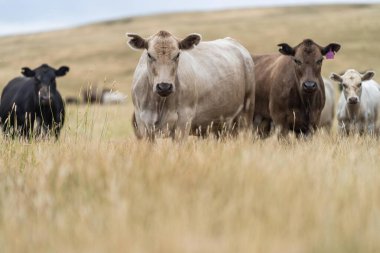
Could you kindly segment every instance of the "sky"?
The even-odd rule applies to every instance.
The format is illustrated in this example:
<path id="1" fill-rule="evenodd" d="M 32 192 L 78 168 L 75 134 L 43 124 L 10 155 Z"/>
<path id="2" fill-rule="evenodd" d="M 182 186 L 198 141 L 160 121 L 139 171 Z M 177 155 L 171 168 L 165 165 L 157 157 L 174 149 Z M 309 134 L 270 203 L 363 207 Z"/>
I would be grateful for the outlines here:
<path id="1" fill-rule="evenodd" d="M 346 3 L 380 3 L 380 0 L 369 0 L 365 1 L 351 0 L 255 0 L 189 0 L 185 1 L 181 0 L 140 0 L 136 1 L 130 0 L 45 0 L 0 0 L 0 35 L 7 35 L 29 33 L 72 27 L 93 22 L 108 20 L 133 16 L 144 15 L 159 13 L 200 10 L 201 11 L 233 8 L 252 7 L 279 6 L 317 4 Z"/>

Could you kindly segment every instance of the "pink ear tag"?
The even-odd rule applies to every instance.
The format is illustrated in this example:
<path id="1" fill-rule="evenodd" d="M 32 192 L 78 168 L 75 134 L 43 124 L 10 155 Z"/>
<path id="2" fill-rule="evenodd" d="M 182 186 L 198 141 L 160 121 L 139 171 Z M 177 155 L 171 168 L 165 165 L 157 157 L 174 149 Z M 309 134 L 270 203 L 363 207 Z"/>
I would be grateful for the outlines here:
<path id="1" fill-rule="evenodd" d="M 325 55 L 326 57 L 326 59 L 334 59 L 334 53 L 330 48 L 330 51 Z"/>

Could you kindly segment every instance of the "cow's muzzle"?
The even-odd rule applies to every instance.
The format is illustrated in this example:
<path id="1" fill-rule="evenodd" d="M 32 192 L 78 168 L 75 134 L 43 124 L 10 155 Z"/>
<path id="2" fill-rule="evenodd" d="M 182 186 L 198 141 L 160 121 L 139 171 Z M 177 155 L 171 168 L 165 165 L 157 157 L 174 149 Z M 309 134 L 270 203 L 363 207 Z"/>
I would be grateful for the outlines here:
<path id="1" fill-rule="evenodd" d="M 306 92 L 314 92 L 317 88 L 317 83 L 313 81 L 307 81 L 303 83 L 303 90 Z"/>
<path id="2" fill-rule="evenodd" d="M 173 85 L 169 83 L 160 83 L 156 85 L 156 91 L 160 96 L 165 97 L 169 96 L 173 91 Z"/>
<path id="3" fill-rule="evenodd" d="M 42 105 L 46 105 L 50 103 L 51 101 L 51 97 L 49 96 L 40 96 L 40 102 Z"/>
<path id="4" fill-rule="evenodd" d="M 52 99 L 51 94 L 50 94 L 47 92 L 41 92 L 41 90 L 38 94 L 39 99 L 40 103 L 40 104 L 45 105 L 49 104 L 50 103 Z"/>
<path id="5" fill-rule="evenodd" d="M 348 103 L 352 105 L 355 105 L 359 103 L 359 98 L 357 97 L 351 97 L 348 99 Z"/>

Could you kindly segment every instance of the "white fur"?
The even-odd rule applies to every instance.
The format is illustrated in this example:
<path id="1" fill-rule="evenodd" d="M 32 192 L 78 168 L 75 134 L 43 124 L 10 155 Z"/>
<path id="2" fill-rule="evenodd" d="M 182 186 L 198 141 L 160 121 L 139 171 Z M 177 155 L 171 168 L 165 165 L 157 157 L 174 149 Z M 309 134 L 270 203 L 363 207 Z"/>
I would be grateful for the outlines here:
<path id="1" fill-rule="evenodd" d="M 111 92 L 106 92 L 102 94 L 102 103 L 105 104 L 118 104 L 125 103 L 127 98 L 127 96 L 121 92 L 119 91 L 109 91 Z"/>
<path id="2" fill-rule="evenodd" d="M 380 111 L 380 93 L 379 84 L 373 80 L 372 80 L 362 82 L 362 92 L 360 97 L 360 101 L 356 110 L 350 110 L 350 105 L 348 105 L 345 96 L 343 92 L 341 93 L 338 104 L 337 116 L 339 127 L 340 132 L 349 132 L 353 131 L 363 133 L 368 133 L 372 134 L 377 133 L 379 129 L 378 114 Z"/>
<path id="3" fill-rule="evenodd" d="M 175 92 L 165 98 L 160 97 L 154 92 L 147 68 L 147 55 L 145 50 L 142 55 L 135 71 L 132 88 L 132 99 L 135 107 L 136 133 L 138 137 L 147 137 L 147 132 L 168 132 L 172 137 L 176 132 L 180 132 L 184 138 L 195 128 L 206 127 L 214 122 L 229 125 L 238 117 L 245 117 L 247 123 L 251 124 L 253 116 L 255 87 L 254 76 L 254 64 L 250 54 L 242 45 L 232 39 L 221 39 L 217 41 L 201 42 L 192 49 L 182 51 L 179 60 L 176 78 Z M 242 109 L 248 96 L 249 104 L 245 115 Z"/>
<path id="4" fill-rule="evenodd" d="M 333 123 L 334 118 L 335 104 L 335 94 L 334 89 L 332 83 L 328 80 L 324 78 L 323 78 L 325 90 L 325 95 L 326 99 L 324 107 L 321 113 L 319 127 L 325 127 L 329 131 Z"/>

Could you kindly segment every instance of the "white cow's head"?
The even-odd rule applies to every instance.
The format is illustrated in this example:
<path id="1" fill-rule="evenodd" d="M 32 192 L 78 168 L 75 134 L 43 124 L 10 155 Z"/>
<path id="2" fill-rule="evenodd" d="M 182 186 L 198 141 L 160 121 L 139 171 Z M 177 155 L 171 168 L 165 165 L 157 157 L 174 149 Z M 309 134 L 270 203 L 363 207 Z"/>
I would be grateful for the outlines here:
<path id="1" fill-rule="evenodd" d="M 127 37 L 131 38 L 127 41 L 131 48 L 136 49 L 143 50 L 146 58 L 148 73 L 150 82 L 153 86 L 153 91 L 162 97 L 166 97 L 175 92 L 176 88 L 175 83 L 181 50 L 190 50 L 201 41 L 201 36 L 198 34 L 191 34 L 181 41 L 168 32 L 164 31 L 161 31 L 147 39 L 145 39 L 136 34 L 127 33 Z"/>
<path id="2" fill-rule="evenodd" d="M 363 74 L 361 74 L 357 71 L 353 69 L 348 69 L 343 75 L 339 75 L 335 73 L 330 74 L 330 79 L 337 82 L 341 85 L 343 93 L 348 104 L 353 105 L 360 103 L 360 99 L 362 91 L 362 82 L 365 81 L 371 80 L 375 74 L 373 71 L 368 71 Z"/>

